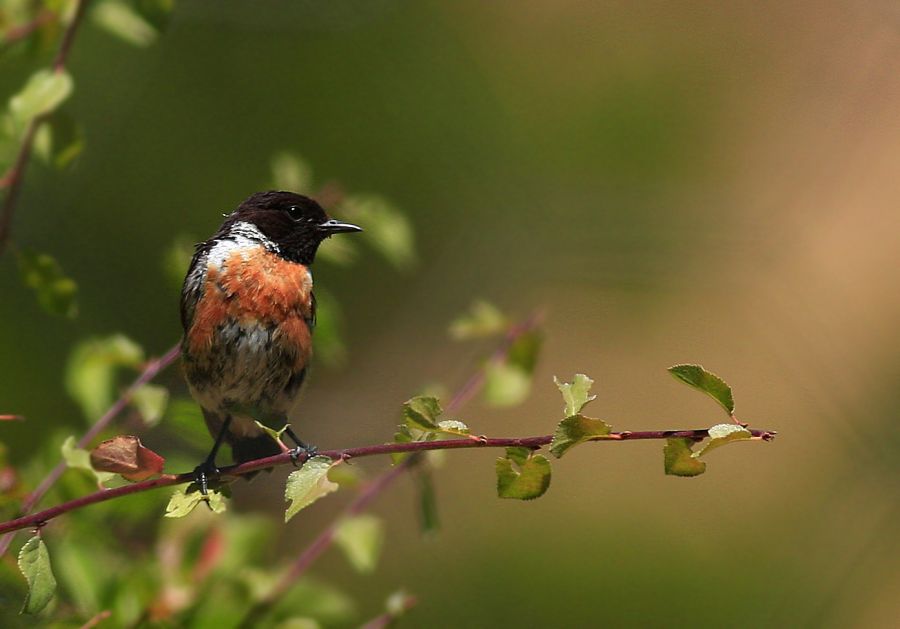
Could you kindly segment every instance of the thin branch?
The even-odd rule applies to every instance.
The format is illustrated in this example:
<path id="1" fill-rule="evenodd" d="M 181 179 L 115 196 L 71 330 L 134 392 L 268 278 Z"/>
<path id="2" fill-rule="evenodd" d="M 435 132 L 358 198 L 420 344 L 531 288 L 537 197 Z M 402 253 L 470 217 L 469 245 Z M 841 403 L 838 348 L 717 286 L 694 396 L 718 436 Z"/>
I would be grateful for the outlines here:
<path id="1" fill-rule="evenodd" d="M 0 213 L 0 256 L 4 252 L 10 236 L 13 217 L 28 164 L 37 130 L 48 119 L 45 114 L 32 119 L 27 126 L 13 166 L 0 179 L 0 188 L 8 188 Z M 72 19 L 65 29 L 61 43 L 53 62 L 53 67 L 56 72 L 64 71 L 74 40 L 83 19 L 88 0 L 76 0 L 75 10 Z"/>
<path id="2" fill-rule="evenodd" d="M 39 28 L 53 20 L 57 15 L 53 12 L 43 8 L 37 15 L 37 16 L 28 22 L 11 28 L 7 30 L 3 37 L 3 42 L 4 46 L 8 46 L 28 37 Z"/>
<path id="3" fill-rule="evenodd" d="M 64 32 L 63 38 L 53 64 L 54 68 L 57 72 L 64 70 L 74 40 L 84 16 L 88 0 L 76 0 L 77 4 L 71 21 Z"/>
<path id="4" fill-rule="evenodd" d="M 477 437 L 430 441 L 379 444 L 359 447 L 320 451 L 316 455 L 338 460 L 349 460 L 357 458 L 398 453 L 410 453 L 436 450 L 521 447 L 538 449 L 552 442 L 553 434 L 536 436 L 501 438 Z M 43 526 L 52 519 L 69 512 L 110 500 L 159 488 L 188 483 L 194 480 L 193 472 L 166 476 L 112 489 L 99 491 L 64 503 L 37 513 L 0 524 L 0 533 Z M 641 440 L 659 440 L 673 438 L 686 438 L 699 441 L 710 436 L 707 429 L 613 432 L 593 441 L 598 442 L 613 443 Z M 253 472 L 293 463 L 303 464 L 310 457 L 302 452 L 296 461 L 289 452 L 226 467 L 221 470 L 221 477 L 238 477 Z M 750 430 L 752 436 L 760 440 L 771 441 L 775 436 L 775 431 L 759 430 Z"/>
<path id="5" fill-rule="evenodd" d="M 372 502 L 407 471 L 417 464 L 423 457 L 414 455 L 404 459 L 401 463 L 383 472 L 368 484 L 347 507 L 344 512 L 322 531 L 298 556 L 272 589 L 260 600 L 249 609 L 239 624 L 240 628 L 253 627 L 261 616 L 284 595 L 284 594 L 312 565 L 332 544 L 342 519 L 364 512 Z M 540 312 L 535 312 L 522 322 L 510 327 L 502 341 L 490 356 L 487 363 L 473 373 L 450 399 L 444 410 L 449 414 L 459 410 L 478 393 L 484 384 L 489 368 L 506 360 L 513 345 L 522 336 L 538 327 L 543 317 Z"/>
<path id="6" fill-rule="evenodd" d="M 262 615 L 284 595 L 287 591 L 333 543 L 341 522 L 346 518 L 358 515 L 366 510 L 373 501 L 408 470 L 417 457 L 410 457 L 374 479 L 360 492 L 339 517 L 329 524 L 300 554 L 269 592 L 251 607 L 238 625 L 239 629 L 254 627 Z"/>
<path id="7" fill-rule="evenodd" d="M 118 415 L 126 408 L 136 391 L 155 378 L 157 374 L 173 363 L 180 354 L 180 345 L 175 345 L 159 358 L 149 361 L 142 372 L 122 394 L 118 399 L 77 442 L 78 448 L 87 448 L 96 437 L 103 432 Z M 58 480 L 68 467 L 64 461 L 60 461 L 32 492 L 23 501 L 21 509 L 23 514 L 28 514 Z M 4 555 L 12 540 L 12 534 L 6 534 L 0 540 L 0 556 Z"/>

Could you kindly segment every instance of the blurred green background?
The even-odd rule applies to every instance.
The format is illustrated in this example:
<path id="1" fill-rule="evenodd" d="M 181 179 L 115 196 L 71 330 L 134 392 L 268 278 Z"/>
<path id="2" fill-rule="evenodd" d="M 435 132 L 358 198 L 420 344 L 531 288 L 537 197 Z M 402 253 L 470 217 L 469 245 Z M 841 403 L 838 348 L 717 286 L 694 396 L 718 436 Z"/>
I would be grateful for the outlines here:
<path id="1" fill-rule="evenodd" d="M 420 599 L 404 626 L 440 627 L 737 626 L 887 627 L 900 616 L 898 378 L 899 374 L 900 128 L 900 12 L 888 2 L 442 2 L 356 1 L 178 2 L 167 32 L 149 49 L 131 48 L 89 22 L 80 34 L 69 63 L 77 88 L 66 109 L 85 125 L 88 143 L 75 168 L 61 174 L 33 164 L 14 223 L 15 242 L 53 253 L 80 287 L 80 317 L 73 321 L 47 317 L 21 285 L 11 255 L 0 261 L 0 412 L 21 413 L 29 420 L 1 427 L 15 461 L 27 461 L 47 430 L 84 431 L 84 420 L 61 386 L 65 361 L 74 344 L 89 335 L 124 332 L 158 355 L 179 337 L 178 290 L 163 273 L 163 253 L 178 234 L 204 239 L 249 192 L 267 187 L 271 154 L 287 148 L 309 159 L 318 180 L 386 195 L 407 213 L 416 228 L 420 265 L 404 274 L 377 260 L 347 269 L 322 265 L 315 276 L 342 304 L 350 353 L 344 369 L 315 371 L 298 422 L 303 436 L 321 447 L 362 445 L 391 439 L 400 403 L 432 381 L 456 388 L 478 362 L 480 350 L 448 340 L 446 325 L 478 297 L 516 313 L 546 309 L 546 342 L 531 398 L 520 408 L 502 411 L 474 404 L 460 414 L 476 432 L 505 436 L 548 433 L 561 412 L 553 375 L 592 374 L 599 397 L 590 410 L 622 430 L 704 427 L 720 420 L 716 406 L 670 379 L 667 365 L 699 361 L 731 382 L 740 418 L 780 433 L 773 444 L 741 444 L 711 455 L 707 474 L 694 480 L 663 476 L 660 442 L 586 445 L 556 464 L 549 494 L 532 503 L 496 499 L 492 451 L 453 452 L 437 479 L 443 530 L 431 540 L 418 535 L 411 482 L 404 481 L 374 507 L 390 521 L 386 551 L 375 576 L 358 576 L 332 551 L 314 569 L 355 596 L 363 621 L 400 585 Z M 283 527 L 277 554 L 286 559 L 306 544 L 339 509 L 343 498 L 330 498 Z M 279 474 L 237 489 L 237 508 L 267 510 L 281 517 Z M 3 57 L 0 78 L 3 99 L 16 91 L 33 68 Z M 168 439 L 150 433 L 144 441 L 166 454 Z"/>

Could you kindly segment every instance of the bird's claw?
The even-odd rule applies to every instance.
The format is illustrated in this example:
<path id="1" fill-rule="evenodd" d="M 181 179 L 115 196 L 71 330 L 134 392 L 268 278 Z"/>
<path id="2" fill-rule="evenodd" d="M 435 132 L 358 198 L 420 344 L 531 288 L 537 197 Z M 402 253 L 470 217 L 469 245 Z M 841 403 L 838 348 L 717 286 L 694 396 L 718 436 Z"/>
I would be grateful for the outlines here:
<path id="1" fill-rule="evenodd" d="M 194 482 L 199 488 L 202 495 L 207 497 L 209 486 L 209 481 L 219 477 L 220 471 L 214 461 L 206 460 L 195 468 L 193 472 Z"/>
<path id="2" fill-rule="evenodd" d="M 295 467 L 299 467 L 299 460 L 302 455 L 304 457 L 303 462 L 315 456 L 318 452 L 318 448 L 316 446 L 303 444 L 305 445 L 299 445 L 289 451 L 292 462 Z"/>

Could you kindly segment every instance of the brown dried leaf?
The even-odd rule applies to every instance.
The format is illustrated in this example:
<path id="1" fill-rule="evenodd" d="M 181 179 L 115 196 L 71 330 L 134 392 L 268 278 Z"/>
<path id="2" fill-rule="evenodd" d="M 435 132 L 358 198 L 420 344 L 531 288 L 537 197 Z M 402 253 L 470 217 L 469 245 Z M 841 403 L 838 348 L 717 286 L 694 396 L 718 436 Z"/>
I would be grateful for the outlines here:
<path id="1" fill-rule="evenodd" d="M 117 473 L 131 481 L 141 481 L 162 473 L 165 459 L 156 453 L 142 445 L 138 437 L 130 435 L 121 435 L 100 443 L 90 454 L 91 465 L 95 470 Z"/>

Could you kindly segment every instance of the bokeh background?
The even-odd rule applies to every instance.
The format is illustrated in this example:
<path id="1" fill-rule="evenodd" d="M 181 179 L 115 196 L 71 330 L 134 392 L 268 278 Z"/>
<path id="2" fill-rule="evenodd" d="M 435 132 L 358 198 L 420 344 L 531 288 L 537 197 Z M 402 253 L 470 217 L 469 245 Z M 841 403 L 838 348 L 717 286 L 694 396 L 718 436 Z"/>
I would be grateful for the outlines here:
<path id="1" fill-rule="evenodd" d="M 418 535 L 412 482 L 402 482 L 373 509 L 390 522 L 385 553 L 375 576 L 359 576 L 333 551 L 314 570 L 355 597 L 362 621 L 399 585 L 419 597 L 406 627 L 748 626 L 888 627 L 900 617 L 898 520 L 900 316 L 900 10 L 891 2 L 412 2 L 219 2 L 179 2 L 167 32 L 149 49 L 130 48 L 89 22 L 80 34 L 70 62 L 78 87 L 67 108 L 86 127 L 87 145 L 75 168 L 62 174 L 34 165 L 15 222 L 15 241 L 53 253 L 80 286 L 80 316 L 74 321 L 48 318 L 21 284 L 10 256 L 0 263 L 0 411 L 25 414 L 28 421 L 2 427 L 14 460 L 27 461 L 49 431 L 82 432 L 85 423 L 61 386 L 66 356 L 85 336 L 124 332 L 158 355 L 179 337 L 177 290 L 163 270 L 163 253 L 178 234 L 204 238 L 239 200 L 268 183 L 272 153 L 289 149 L 305 156 L 319 180 L 383 194 L 405 211 L 416 229 L 419 264 L 403 273 L 376 259 L 353 267 L 322 266 L 315 278 L 342 303 L 349 355 L 343 368 L 316 371 L 299 420 L 304 436 L 321 447 L 363 445 L 391 438 L 400 402 L 433 381 L 457 387 L 489 347 L 454 344 L 446 325 L 478 297 L 522 315 L 538 307 L 546 311 L 546 340 L 532 395 L 523 407 L 501 411 L 475 403 L 460 414 L 476 431 L 498 436 L 549 433 L 562 404 L 551 376 L 587 372 L 598 381 L 592 412 L 624 430 L 703 427 L 721 419 L 714 404 L 670 379 L 664 368 L 678 362 L 701 362 L 731 382 L 741 418 L 780 433 L 772 444 L 740 444 L 710 455 L 707 475 L 693 479 L 665 477 L 660 442 L 585 445 L 555 464 L 551 490 L 535 503 L 496 499 L 492 451 L 453 452 L 437 479 L 443 529 L 429 540 Z M 340 496 L 318 504 L 281 530 L 277 554 L 285 559 L 303 547 L 341 507 Z M 237 490 L 236 509 L 280 512 L 280 475 Z M 4 99 L 20 85 L 30 69 L 4 59 L 0 71 Z M 161 453 L 174 446 L 164 432 L 143 437 Z"/>

